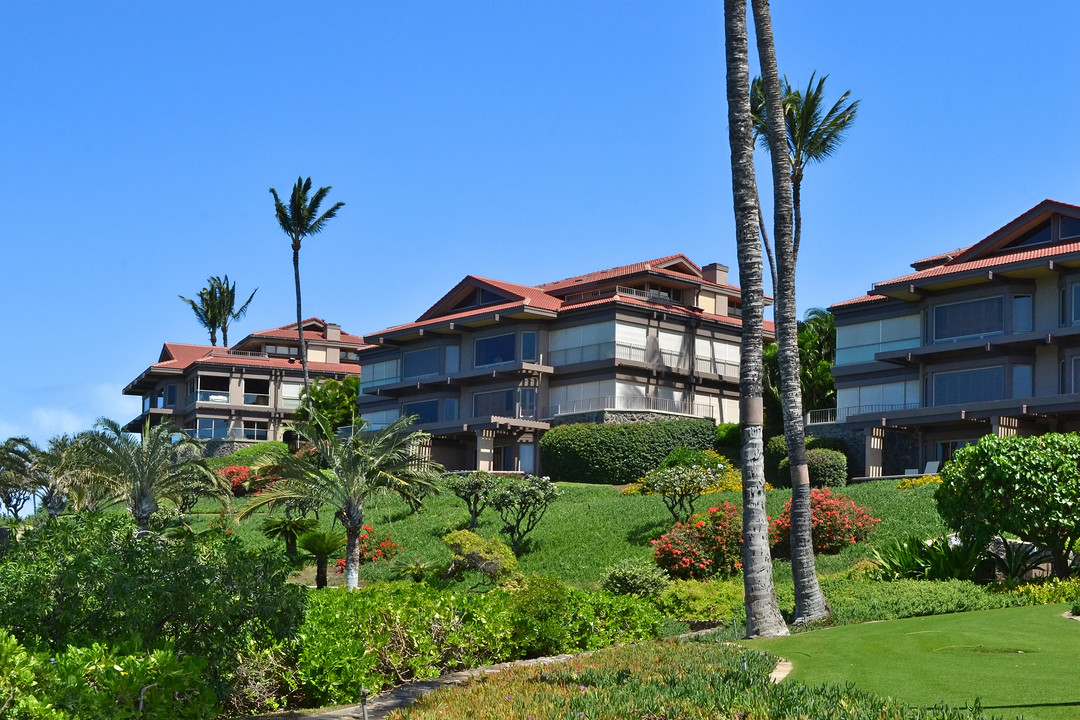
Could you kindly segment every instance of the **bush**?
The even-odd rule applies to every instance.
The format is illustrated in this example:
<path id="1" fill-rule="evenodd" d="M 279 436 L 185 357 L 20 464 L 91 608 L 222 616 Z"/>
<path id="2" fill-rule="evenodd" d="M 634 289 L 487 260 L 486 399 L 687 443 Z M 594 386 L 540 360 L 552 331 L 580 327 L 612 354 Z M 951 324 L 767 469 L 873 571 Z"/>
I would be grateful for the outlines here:
<path id="1" fill-rule="evenodd" d="M 1068 551 L 1080 537 L 1080 515 L 1075 510 L 1080 493 L 1080 434 L 1050 433 L 1035 437 L 985 435 L 977 444 L 959 449 L 941 471 L 942 484 L 936 494 L 939 512 L 948 525 L 959 533 L 966 544 L 985 546 L 993 535 L 1010 533 L 1025 541 L 1046 549 L 1052 554 L 1055 574 L 1063 578 L 1069 574 Z"/>
<path id="2" fill-rule="evenodd" d="M 658 566 L 666 571 L 671 577 L 679 579 L 703 578 L 719 574 L 728 575 L 736 573 L 741 567 L 742 515 L 740 507 L 724 501 L 721 506 L 710 508 L 707 513 L 691 516 L 686 523 L 678 523 L 667 533 L 657 540 L 651 541 L 654 547 L 654 558 Z"/>
<path id="3" fill-rule="evenodd" d="M 230 466 L 250 466 L 266 456 L 285 453 L 289 451 L 288 444 L 278 441 L 265 441 L 246 446 L 227 456 L 208 458 L 206 460 L 211 469 L 220 470 Z"/>
<path id="4" fill-rule="evenodd" d="M 718 423 L 716 431 L 716 436 L 714 448 L 720 455 L 730 458 L 739 459 L 741 454 L 741 429 L 739 423 Z"/>
<path id="5" fill-rule="evenodd" d="M 825 449 L 809 449 L 807 453 L 807 462 L 810 485 L 814 487 L 841 487 L 847 484 L 847 459 L 842 452 Z M 786 486 L 790 487 L 790 478 L 789 459 L 785 456 L 779 463 L 778 472 L 780 476 L 786 479 Z"/>
<path id="6" fill-rule="evenodd" d="M 877 568 L 876 573 L 880 580 L 894 580 L 904 578 L 930 580 L 947 580 L 954 579 L 975 581 L 976 571 L 983 552 L 982 548 L 966 546 L 958 543 L 950 544 L 947 538 L 938 538 L 928 544 L 915 536 L 907 540 L 900 541 L 873 550 L 873 558 Z"/>
<path id="7" fill-rule="evenodd" d="M 661 495 L 663 502 L 675 521 L 679 521 L 690 516 L 694 511 L 695 502 L 713 485 L 720 482 L 722 475 L 710 469 L 697 466 L 686 467 L 677 466 L 652 470 L 634 485 L 637 492 L 644 495 L 653 494 Z"/>
<path id="8" fill-rule="evenodd" d="M 292 569 L 280 552 L 267 548 L 253 549 L 216 525 L 198 534 L 182 528 L 175 538 L 137 532 L 128 514 L 77 516 L 27 529 L 0 560 L 0 616 L 4 625 L 29 648 L 57 651 L 88 639 L 114 642 L 137 636 L 151 649 L 171 641 L 179 654 L 205 659 L 213 686 L 222 695 L 229 693 L 225 681 L 235 661 L 235 654 L 253 638 L 267 642 L 291 636 L 301 620 L 306 590 L 285 582 Z"/>
<path id="9" fill-rule="evenodd" d="M 930 485 L 940 485 L 942 481 L 939 475 L 932 474 L 930 475 L 917 476 L 901 479 L 897 484 L 897 489 L 906 490 L 913 489 Z"/>
<path id="10" fill-rule="evenodd" d="M 777 435 L 767 440 L 764 446 L 763 456 L 765 479 L 776 487 L 791 487 L 790 477 L 786 475 L 782 476 L 779 471 L 779 466 L 782 460 L 786 459 L 787 455 L 786 443 L 783 435 Z"/>
<path id="11" fill-rule="evenodd" d="M 837 553 L 849 546 L 866 539 L 874 527 L 881 522 L 880 518 L 873 518 L 869 513 L 869 508 L 857 505 L 854 501 L 841 495 L 832 495 L 829 488 L 811 490 L 811 508 L 813 544 L 815 552 L 826 553 Z M 785 503 L 780 517 L 770 522 L 770 541 L 778 553 L 785 554 L 790 550 L 791 499 Z"/>
<path id="12" fill-rule="evenodd" d="M 465 502 L 470 515 L 469 530 L 475 530 L 480 516 L 485 508 L 489 505 L 491 497 L 498 487 L 498 476 L 484 471 L 478 471 L 465 474 L 451 474 L 444 477 L 444 484 L 449 491 Z"/>
<path id="13" fill-rule="evenodd" d="M 459 530 L 447 534 L 443 539 L 452 554 L 451 565 L 446 574 L 451 577 L 467 570 L 477 571 L 493 582 L 497 582 L 513 574 L 517 567 L 517 561 L 511 549 L 498 539 L 487 540 L 468 530 Z"/>
<path id="14" fill-rule="evenodd" d="M 484 594 L 448 591 L 408 582 L 379 583 L 351 592 L 336 590 L 313 594 L 300 638 L 297 677 L 310 701 L 320 704 L 355 702 L 362 686 L 375 691 L 415 679 L 435 677 L 444 672 L 523 658 L 539 652 L 566 652 L 656 637 L 663 619 L 650 603 L 633 597 L 569 589 L 553 578 L 526 578 L 521 589 L 515 593 L 497 589 Z"/>
<path id="15" fill-rule="evenodd" d="M 889 582 L 848 577 L 844 578 L 821 578 L 822 590 L 828 598 L 833 611 L 830 623 L 843 624 L 1009 607 L 1029 603 L 1014 597 L 989 591 L 985 588 L 969 581 L 951 580 L 934 582 L 906 579 Z"/>
<path id="16" fill-rule="evenodd" d="M 714 580 L 678 580 L 672 583 L 656 600 L 657 607 L 665 616 L 685 620 L 728 620 L 734 618 L 740 621 L 745 620 L 744 592 L 742 582 L 738 580 Z"/>
<path id="17" fill-rule="evenodd" d="M 638 595 L 644 597 L 651 597 L 659 595 L 670 583 L 668 576 L 663 570 L 644 561 L 631 559 L 626 559 L 609 568 L 605 573 L 601 583 L 602 589 L 616 595 Z"/>
<path id="18" fill-rule="evenodd" d="M 489 495 L 489 502 L 498 513 L 504 525 L 500 531 L 510 538 L 512 549 L 517 556 L 523 552 L 526 538 L 542 519 L 549 505 L 557 499 L 562 493 L 548 477 L 539 477 L 527 476 L 523 478 L 512 477 L 500 483 L 497 488 Z"/>
<path id="19" fill-rule="evenodd" d="M 573 424 L 557 426 L 546 432 L 539 443 L 541 463 L 545 472 L 556 481 L 569 481 L 606 484 L 624 484 L 632 482 L 660 465 L 666 456 L 679 446 L 700 449 L 712 448 L 715 441 L 715 425 L 710 419 L 687 418 L 646 423 L 631 423 L 616 425 L 594 424 Z"/>

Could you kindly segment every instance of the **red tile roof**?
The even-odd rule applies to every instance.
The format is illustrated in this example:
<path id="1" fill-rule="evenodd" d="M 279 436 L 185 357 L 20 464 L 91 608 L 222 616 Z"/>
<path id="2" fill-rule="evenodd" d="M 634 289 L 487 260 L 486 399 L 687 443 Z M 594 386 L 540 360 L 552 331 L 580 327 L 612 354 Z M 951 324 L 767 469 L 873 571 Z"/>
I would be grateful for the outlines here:
<path id="1" fill-rule="evenodd" d="M 301 366 L 298 360 L 291 362 L 286 357 L 272 357 L 264 358 L 234 355 L 229 355 L 227 349 L 219 347 L 166 342 L 161 353 L 162 360 L 150 366 L 150 369 L 173 369 L 183 371 L 195 363 L 221 365 L 295 369 L 299 370 Z M 354 363 L 330 363 L 309 361 L 308 365 L 311 372 L 342 373 L 359 374 L 359 367 Z"/>
<path id="2" fill-rule="evenodd" d="M 1027 250 L 1021 249 L 1014 252 L 984 257 L 966 262 L 952 262 L 940 265 L 874 284 L 874 288 L 920 280 L 927 278 L 945 276 L 986 268 L 994 269 L 1038 259 L 1051 257 L 1080 251 L 1080 241 L 1067 243 Z"/>
<path id="3" fill-rule="evenodd" d="M 830 308 L 844 307 L 867 303 L 887 300 L 887 297 L 880 295 L 875 295 L 868 293 L 868 294 L 854 298 L 838 302 L 831 305 Z"/>
<path id="4" fill-rule="evenodd" d="M 665 270 L 656 266 L 675 260 L 682 260 L 700 272 L 700 268 L 683 254 L 675 254 L 665 257 L 631 264 L 584 274 L 557 281 L 541 284 L 537 287 L 549 292 L 585 284 L 627 276 L 651 270 L 665 273 Z M 669 274 L 686 278 L 684 274 L 666 271 Z"/>
<path id="5" fill-rule="evenodd" d="M 471 275 L 471 277 L 491 285 L 504 291 L 522 298 L 531 306 L 552 310 L 559 310 L 562 304 L 561 300 L 536 287 L 528 286 Z"/>
<path id="6" fill-rule="evenodd" d="M 297 339 L 297 322 L 285 326 L 253 332 L 247 337 L 285 339 Z M 328 323 L 320 318 L 314 317 L 302 321 L 305 328 L 310 324 L 321 324 L 322 329 L 314 333 L 316 339 L 326 340 L 325 328 Z M 352 344 L 363 344 L 362 337 L 341 331 L 340 336 L 341 342 Z M 305 329 L 305 340 L 309 339 L 312 330 Z"/>

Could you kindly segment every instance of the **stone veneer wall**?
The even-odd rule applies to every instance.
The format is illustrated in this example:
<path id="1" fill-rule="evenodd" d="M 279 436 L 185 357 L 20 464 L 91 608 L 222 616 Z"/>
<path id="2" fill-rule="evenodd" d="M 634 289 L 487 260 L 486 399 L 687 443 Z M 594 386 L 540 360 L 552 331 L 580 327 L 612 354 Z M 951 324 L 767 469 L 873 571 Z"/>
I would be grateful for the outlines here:
<path id="1" fill-rule="evenodd" d="M 866 451 L 865 434 L 862 428 L 853 428 L 844 424 L 834 423 L 807 425 L 805 429 L 806 435 L 821 438 L 837 439 L 843 442 L 845 454 L 848 460 L 848 477 L 856 477 L 864 475 L 866 464 Z"/>
<path id="2" fill-rule="evenodd" d="M 916 468 L 922 473 L 923 466 L 920 462 L 920 443 L 918 435 L 913 432 L 887 427 L 885 435 L 882 453 L 883 475 L 896 475 L 903 474 L 907 469 Z"/>
<path id="3" fill-rule="evenodd" d="M 883 475 L 902 475 L 905 470 L 918 467 L 921 472 L 919 439 L 916 433 L 896 428 L 886 428 L 882 453 Z M 844 444 L 849 464 L 849 477 L 861 477 L 865 475 L 866 467 L 866 430 L 861 427 L 853 427 L 842 423 L 813 424 L 806 427 L 806 435 L 840 439 Z"/>
<path id="4" fill-rule="evenodd" d="M 644 423 L 688 418 L 688 416 L 680 414 L 660 411 L 616 410 L 607 409 L 558 415 L 550 421 L 552 427 L 560 425 L 578 423 L 611 424 L 638 423 Z"/>

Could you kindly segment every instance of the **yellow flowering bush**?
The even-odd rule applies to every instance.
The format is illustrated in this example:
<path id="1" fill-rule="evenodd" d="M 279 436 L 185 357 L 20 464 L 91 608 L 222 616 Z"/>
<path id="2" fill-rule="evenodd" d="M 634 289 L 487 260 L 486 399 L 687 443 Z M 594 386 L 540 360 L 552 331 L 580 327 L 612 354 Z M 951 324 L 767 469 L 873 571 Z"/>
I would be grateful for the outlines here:
<path id="1" fill-rule="evenodd" d="M 942 481 L 939 475 L 935 474 L 919 476 L 901 479 L 897 484 L 897 488 L 903 490 L 912 489 L 929 485 L 940 485 Z"/>

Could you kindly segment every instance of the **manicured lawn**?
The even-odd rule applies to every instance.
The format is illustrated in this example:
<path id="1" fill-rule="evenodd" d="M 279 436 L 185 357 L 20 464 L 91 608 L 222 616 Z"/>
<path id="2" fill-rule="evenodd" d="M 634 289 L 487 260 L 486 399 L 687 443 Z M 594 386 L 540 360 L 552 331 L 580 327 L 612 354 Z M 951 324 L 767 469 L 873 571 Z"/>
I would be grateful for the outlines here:
<path id="1" fill-rule="evenodd" d="M 1080 717 L 1080 687 L 1071 675 L 1080 649 L 1080 622 L 1061 617 L 1066 606 L 1050 605 L 932 616 L 831 628 L 784 638 L 749 641 L 744 644 L 788 658 L 795 667 L 789 678 L 814 685 L 829 682 L 853 682 L 858 689 L 924 706 L 944 702 L 954 707 L 979 699 L 988 714 L 1010 718 L 1021 714 L 1028 720 L 1054 720 Z"/>

